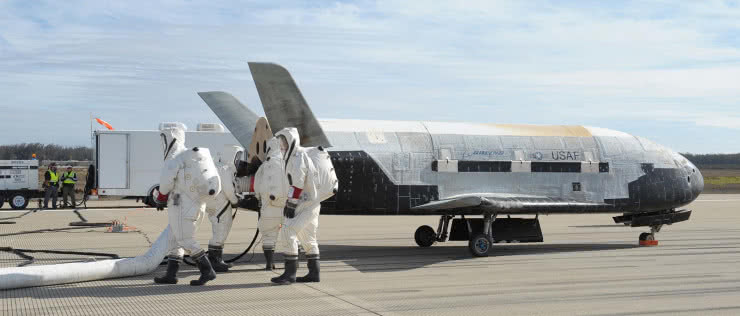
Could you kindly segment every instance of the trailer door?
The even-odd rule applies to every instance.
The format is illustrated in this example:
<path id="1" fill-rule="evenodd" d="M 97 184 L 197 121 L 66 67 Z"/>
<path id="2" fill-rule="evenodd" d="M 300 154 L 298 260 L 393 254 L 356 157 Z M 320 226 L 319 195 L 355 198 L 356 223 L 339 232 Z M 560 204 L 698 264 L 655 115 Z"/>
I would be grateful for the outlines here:
<path id="1" fill-rule="evenodd" d="M 98 187 L 102 189 L 123 189 L 128 188 L 128 173 L 129 168 L 128 149 L 128 134 L 111 134 L 99 133 L 98 146 Z"/>

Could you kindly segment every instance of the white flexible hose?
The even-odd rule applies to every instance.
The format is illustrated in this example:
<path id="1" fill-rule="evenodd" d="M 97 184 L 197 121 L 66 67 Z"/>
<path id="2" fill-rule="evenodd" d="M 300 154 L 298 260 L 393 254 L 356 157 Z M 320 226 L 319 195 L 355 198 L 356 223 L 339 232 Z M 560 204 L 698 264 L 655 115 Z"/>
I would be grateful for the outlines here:
<path id="1" fill-rule="evenodd" d="M 152 273 L 162 261 L 168 250 L 170 227 L 168 226 L 159 236 L 147 253 L 131 258 L 85 262 L 6 268 L 0 269 L 0 290 L 51 285 L 81 282 L 134 276 Z"/>

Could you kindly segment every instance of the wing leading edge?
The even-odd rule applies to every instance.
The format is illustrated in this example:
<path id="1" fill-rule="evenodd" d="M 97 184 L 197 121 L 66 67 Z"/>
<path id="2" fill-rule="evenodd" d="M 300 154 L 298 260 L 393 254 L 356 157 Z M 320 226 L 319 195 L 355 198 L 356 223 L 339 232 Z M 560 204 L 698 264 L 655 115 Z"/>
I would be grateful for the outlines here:
<path id="1" fill-rule="evenodd" d="M 513 214 L 520 213 L 524 214 L 537 213 L 568 213 L 597 211 L 609 206 L 608 204 L 587 202 L 542 196 L 487 193 L 476 193 L 474 194 L 466 194 L 430 202 L 419 206 L 413 207 L 412 210 L 450 213 L 455 214 L 478 214 L 486 212 L 491 212 L 505 214 Z"/>

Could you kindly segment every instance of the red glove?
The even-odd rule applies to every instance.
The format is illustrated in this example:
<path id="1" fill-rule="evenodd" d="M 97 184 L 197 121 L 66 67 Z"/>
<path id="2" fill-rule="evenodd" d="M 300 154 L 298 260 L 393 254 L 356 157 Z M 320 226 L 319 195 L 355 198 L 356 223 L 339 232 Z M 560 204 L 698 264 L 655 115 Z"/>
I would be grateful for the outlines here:
<path id="1" fill-rule="evenodd" d="M 157 210 L 162 210 L 166 207 L 169 195 L 164 195 L 160 193 L 159 193 L 156 200 L 157 208 Z"/>

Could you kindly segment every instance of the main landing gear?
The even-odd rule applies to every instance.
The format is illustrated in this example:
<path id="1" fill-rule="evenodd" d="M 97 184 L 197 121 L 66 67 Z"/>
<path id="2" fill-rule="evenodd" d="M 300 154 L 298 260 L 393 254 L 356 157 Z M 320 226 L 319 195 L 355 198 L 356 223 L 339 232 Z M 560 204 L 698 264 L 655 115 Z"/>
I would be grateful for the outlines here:
<path id="1" fill-rule="evenodd" d="M 440 219 L 438 228 L 436 233 L 432 227 L 426 225 L 420 226 L 416 231 L 414 236 L 416 242 L 420 247 L 424 248 L 432 246 L 436 242 L 445 242 L 448 236 L 449 224 L 450 220 L 455 216 L 446 215 L 442 215 Z"/>
<path id="2" fill-rule="evenodd" d="M 494 242 L 492 234 L 492 224 L 496 218 L 496 214 L 484 214 L 481 229 L 474 228 L 470 220 L 466 220 L 464 216 L 461 216 L 460 223 L 465 226 L 465 230 L 461 232 L 468 237 L 468 247 L 470 252 L 473 256 L 480 257 L 488 256 Z M 424 248 L 432 246 L 436 242 L 445 242 L 448 238 L 450 226 L 450 221 L 455 217 L 450 215 L 442 215 L 436 233 L 432 227 L 425 225 L 419 227 L 416 231 L 414 236 L 416 242 L 420 247 Z M 480 227 L 479 219 L 475 223 Z M 451 238 L 451 240 L 460 240 L 460 238 Z"/>

